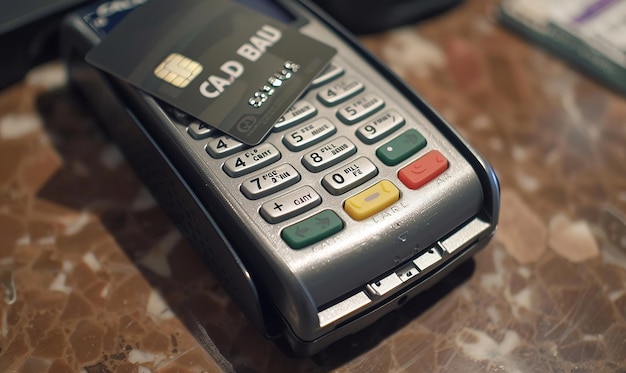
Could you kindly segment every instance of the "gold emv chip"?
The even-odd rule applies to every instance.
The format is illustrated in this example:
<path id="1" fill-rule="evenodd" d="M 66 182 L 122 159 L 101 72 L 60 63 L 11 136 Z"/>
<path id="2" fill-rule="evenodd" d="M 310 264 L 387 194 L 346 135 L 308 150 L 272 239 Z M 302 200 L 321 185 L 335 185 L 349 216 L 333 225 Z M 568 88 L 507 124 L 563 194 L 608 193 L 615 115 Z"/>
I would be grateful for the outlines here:
<path id="1" fill-rule="evenodd" d="M 177 53 L 172 53 L 161 63 L 160 63 L 154 71 L 155 76 L 179 88 L 185 88 L 204 68 L 197 62 Z"/>

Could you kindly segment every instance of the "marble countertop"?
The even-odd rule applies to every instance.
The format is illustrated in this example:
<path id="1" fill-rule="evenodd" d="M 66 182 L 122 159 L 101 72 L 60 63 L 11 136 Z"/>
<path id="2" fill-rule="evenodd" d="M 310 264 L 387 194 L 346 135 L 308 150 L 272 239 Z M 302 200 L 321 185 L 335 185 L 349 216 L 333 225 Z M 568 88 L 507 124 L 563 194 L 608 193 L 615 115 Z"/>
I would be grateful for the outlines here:
<path id="1" fill-rule="evenodd" d="M 54 63 L 36 68 L 21 82 L 0 91 L 0 372 L 269 372 L 288 371 L 385 372 L 626 372 L 626 100 L 497 24 L 492 17 L 493 0 L 468 1 L 451 12 L 418 25 L 361 38 L 365 45 L 382 58 L 494 165 L 502 186 L 501 222 L 494 240 L 472 260 L 432 289 L 356 335 L 350 336 L 311 358 L 301 359 L 289 355 L 281 344 L 266 340 L 253 328 L 206 269 L 127 164 L 119 150 L 100 131 L 92 114 L 68 91 L 63 66 Z"/>

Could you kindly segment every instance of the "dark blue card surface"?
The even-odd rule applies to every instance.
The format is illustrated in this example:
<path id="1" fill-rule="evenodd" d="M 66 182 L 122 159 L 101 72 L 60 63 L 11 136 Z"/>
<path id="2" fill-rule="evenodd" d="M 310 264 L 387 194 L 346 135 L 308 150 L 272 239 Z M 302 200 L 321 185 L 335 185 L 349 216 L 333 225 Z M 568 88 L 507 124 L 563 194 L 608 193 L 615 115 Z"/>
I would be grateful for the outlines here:
<path id="1" fill-rule="evenodd" d="M 273 125 L 292 104 L 336 53 L 335 49 L 302 34 L 296 29 L 239 4 L 226 0 L 151 0 L 126 16 L 87 56 L 88 62 L 103 70 L 120 78 L 158 98 L 245 143 L 252 145 L 261 142 Z"/>

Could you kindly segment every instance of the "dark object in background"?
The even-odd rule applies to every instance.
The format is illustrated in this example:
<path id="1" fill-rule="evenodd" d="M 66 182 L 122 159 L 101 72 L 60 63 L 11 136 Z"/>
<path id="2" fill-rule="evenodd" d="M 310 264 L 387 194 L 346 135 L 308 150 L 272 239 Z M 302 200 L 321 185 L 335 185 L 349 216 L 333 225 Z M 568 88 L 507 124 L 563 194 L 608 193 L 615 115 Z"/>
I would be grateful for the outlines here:
<path id="1" fill-rule="evenodd" d="M 411 23 L 439 13 L 461 2 L 461 0 L 389 0 L 385 1 L 377 0 L 314 0 L 317 4 L 344 26 L 353 33 L 360 34 L 378 32 Z"/>
<path id="2" fill-rule="evenodd" d="M 0 2 L 0 74 L 0 89 L 20 79 L 33 67 L 58 56 L 58 28 L 63 15 L 89 0 L 5 0 Z M 419 20 L 438 13 L 461 2 L 461 0 L 390 0 L 386 1 L 374 0 L 314 0 L 325 10 L 352 32 L 361 34 L 381 31 Z M 135 0 L 130 3 L 144 2 L 140 0 Z"/>
<path id="3" fill-rule="evenodd" d="M 0 2 L 0 58 L 0 89 L 22 78 L 33 66 L 52 59 L 58 56 L 58 27 L 62 18 L 65 13 L 87 0 L 7 0 Z"/>

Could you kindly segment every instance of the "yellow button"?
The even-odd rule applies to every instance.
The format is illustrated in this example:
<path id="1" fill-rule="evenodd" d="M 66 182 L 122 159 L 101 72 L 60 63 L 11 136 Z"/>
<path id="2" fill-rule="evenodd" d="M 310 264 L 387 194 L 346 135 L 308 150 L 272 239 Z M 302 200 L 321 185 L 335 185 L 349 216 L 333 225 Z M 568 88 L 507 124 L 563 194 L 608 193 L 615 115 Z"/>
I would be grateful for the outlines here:
<path id="1" fill-rule="evenodd" d="M 389 180 L 383 180 L 375 185 L 350 198 L 345 202 L 344 209 L 352 218 L 358 221 L 365 219 L 377 213 L 399 200 L 399 190 Z"/>

